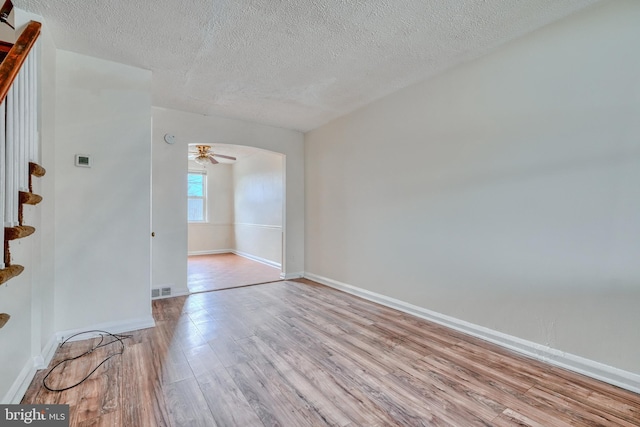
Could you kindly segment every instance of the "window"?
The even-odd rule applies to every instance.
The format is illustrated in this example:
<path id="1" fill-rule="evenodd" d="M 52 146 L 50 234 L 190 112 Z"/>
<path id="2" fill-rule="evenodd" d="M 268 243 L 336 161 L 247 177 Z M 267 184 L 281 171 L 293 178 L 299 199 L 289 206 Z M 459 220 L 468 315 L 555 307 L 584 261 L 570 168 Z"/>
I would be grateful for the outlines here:
<path id="1" fill-rule="evenodd" d="M 202 222 L 206 221 L 206 172 L 198 171 L 189 171 L 188 176 L 188 222 Z"/>

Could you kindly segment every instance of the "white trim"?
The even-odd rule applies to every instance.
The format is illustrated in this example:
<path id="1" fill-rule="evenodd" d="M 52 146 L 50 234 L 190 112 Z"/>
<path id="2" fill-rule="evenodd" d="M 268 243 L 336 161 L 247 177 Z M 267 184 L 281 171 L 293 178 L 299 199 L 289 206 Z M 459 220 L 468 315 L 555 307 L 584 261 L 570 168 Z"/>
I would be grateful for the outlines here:
<path id="1" fill-rule="evenodd" d="M 546 363 L 567 369 L 640 394 L 640 375 L 555 349 L 455 318 L 448 316 L 383 295 L 311 273 L 305 272 L 304 277 L 325 285 L 360 297 L 403 312 L 416 316 L 504 347 Z"/>
<path id="2" fill-rule="evenodd" d="M 217 254 L 223 254 L 230 253 L 258 262 L 280 269 L 282 264 L 264 258 L 253 255 L 233 249 L 221 249 L 219 250 L 190 251 L 189 250 L 188 256 L 208 255 Z M 302 277 L 304 272 L 296 273 L 300 275 L 295 277 L 297 278 Z"/>
<path id="3" fill-rule="evenodd" d="M 86 331 L 95 330 L 103 330 L 112 333 L 120 333 L 129 332 L 137 330 L 155 327 L 155 322 L 151 314 L 149 316 L 141 318 L 124 321 L 107 322 L 88 326 L 81 328 L 62 331 L 56 333 L 56 337 L 59 342 L 74 334 Z M 76 339 L 72 339 L 71 341 L 82 340 L 93 337 L 91 334 L 84 334 Z M 100 334 L 94 334 L 95 337 Z"/>
<path id="4" fill-rule="evenodd" d="M 235 250 L 232 250 L 232 253 L 237 254 L 235 255 L 241 256 L 248 259 L 262 263 L 275 268 L 281 269 L 281 263 L 279 263 L 263 258 L 243 252 Z"/>
<path id="5" fill-rule="evenodd" d="M 19 404 L 24 396 L 26 392 L 37 372 L 37 370 L 46 368 L 53 357 L 57 348 L 57 341 L 55 335 L 52 335 L 48 342 L 42 350 L 41 354 L 31 358 L 25 365 L 16 378 L 14 382 L 0 402 L 4 404 Z"/>
<path id="6" fill-rule="evenodd" d="M 259 224 L 251 223 L 234 223 L 231 225 L 236 226 L 243 226 L 261 228 L 269 229 L 280 230 L 284 227 L 280 226 L 274 225 Z"/>
<path id="7" fill-rule="evenodd" d="M 58 342 L 55 334 L 53 334 L 43 349 L 41 355 L 34 357 L 34 364 L 37 369 L 43 369 L 47 367 L 53 358 L 58 347 Z"/>
<path id="8" fill-rule="evenodd" d="M 30 358 L 18 375 L 14 382 L 5 395 L 2 400 L 2 404 L 19 404 L 26 392 L 37 371 L 34 361 L 35 358 Z"/>
<path id="9" fill-rule="evenodd" d="M 189 256 L 206 255 L 218 254 L 233 253 L 233 249 L 221 249 L 217 250 L 213 250 L 193 251 L 189 251 L 187 255 Z"/>
<path id="10" fill-rule="evenodd" d="M 305 273 L 304 272 L 300 272 L 286 273 L 282 272 L 284 273 L 281 273 L 280 278 L 283 280 L 291 280 L 300 278 L 304 277 Z"/>
<path id="11" fill-rule="evenodd" d="M 190 291 L 188 289 L 184 290 L 183 288 L 183 290 L 172 293 L 174 294 L 169 297 L 172 297 L 185 296 L 190 295 Z"/>

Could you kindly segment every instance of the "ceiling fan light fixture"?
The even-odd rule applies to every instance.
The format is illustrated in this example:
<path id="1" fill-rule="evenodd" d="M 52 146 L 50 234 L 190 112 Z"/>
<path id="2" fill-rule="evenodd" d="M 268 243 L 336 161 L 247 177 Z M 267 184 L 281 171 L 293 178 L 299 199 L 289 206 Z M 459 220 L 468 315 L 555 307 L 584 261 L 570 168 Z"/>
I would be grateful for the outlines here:
<path id="1" fill-rule="evenodd" d="M 191 159 L 197 163 L 202 166 L 206 166 L 210 163 L 214 165 L 220 163 L 217 158 L 225 159 L 228 160 L 235 161 L 238 159 L 232 156 L 217 154 L 211 151 L 211 146 L 207 145 L 196 145 L 191 147 L 189 153 L 189 159 Z M 193 151 L 192 148 L 194 148 L 198 151 Z"/>
<path id="2" fill-rule="evenodd" d="M 206 166 L 209 162 L 209 160 L 207 156 L 198 155 L 194 160 L 197 163 L 203 166 Z"/>

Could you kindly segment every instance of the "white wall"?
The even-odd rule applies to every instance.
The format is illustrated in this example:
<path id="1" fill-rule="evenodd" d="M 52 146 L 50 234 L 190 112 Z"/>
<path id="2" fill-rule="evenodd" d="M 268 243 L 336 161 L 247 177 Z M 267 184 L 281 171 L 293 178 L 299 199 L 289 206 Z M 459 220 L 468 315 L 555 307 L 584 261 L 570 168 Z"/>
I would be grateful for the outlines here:
<path id="1" fill-rule="evenodd" d="M 39 355 L 44 348 L 51 343 L 55 329 L 54 317 L 55 305 L 55 284 L 53 280 L 55 269 L 55 204 L 53 195 L 55 191 L 55 156 L 56 96 L 56 70 L 57 52 L 54 42 L 47 25 L 41 19 L 14 8 L 19 13 L 21 21 L 35 20 L 43 23 L 39 44 L 40 54 L 40 90 L 41 104 L 39 116 L 40 124 L 40 163 L 47 171 L 45 177 L 34 179 L 34 185 L 38 185 L 37 189 L 43 196 L 43 201 L 37 206 L 41 216 L 41 229 L 37 235 L 41 240 L 41 257 L 39 262 L 38 277 L 41 284 L 33 296 L 32 304 L 36 313 L 33 326 L 34 355 Z"/>
<path id="2" fill-rule="evenodd" d="M 306 271 L 313 275 L 355 286 L 465 321 L 640 375 L 640 285 L 640 54 L 640 1 L 608 1 L 514 42 L 481 59 L 452 69 L 436 78 L 397 93 L 306 135 Z"/>
<path id="3" fill-rule="evenodd" d="M 54 325 L 53 240 L 53 160 L 55 104 L 55 65 L 56 49 L 47 26 L 43 25 L 39 41 L 41 54 L 40 65 L 42 70 L 40 123 L 41 157 L 38 162 L 47 169 L 47 175 L 42 178 L 35 178 L 33 182 L 34 192 L 44 196 L 43 200 L 38 206 L 24 206 L 24 224 L 33 226 L 37 229 L 34 235 L 10 243 L 13 263 L 24 266 L 25 270 L 21 275 L 0 286 L 0 313 L 9 313 L 12 317 L 0 333 L 0 403 L 18 403 L 31 380 L 36 368 L 42 368 L 46 357 L 55 349 L 53 339 Z M 32 19 L 42 22 L 39 17 L 14 9 L 16 16 L 16 26 L 20 32 L 25 23 Z"/>
<path id="4" fill-rule="evenodd" d="M 282 261 L 283 215 L 283 155 L 262 150 L 256 150 L 252 155 L 243 158 L 234 164 L 233 169 L 234 197 L 234 248 L 237 252 L 277 267 L 281 266 Z"/>
<path id="5" fill-rule="evenodd" d="M 168 231 L 175 237 L 170 245 L 159 245 L 154 241 L 153 283 L 155 287 L 160 270 L 155 261 L 157 255 L 166 261 L 162 268 L 166 275 L 171 275 L 177 281 L 181 276 L 186 290 L 187 238 L 186 203 L 187 204 L 185 178 L 187 166 L 171 160 L 168 156 L 163 159 L 156 158 L 157 146 L 165 143 L 161 141 L 164 134 L 169 133 L 176 135 L 177 141 L 170 149 L 174 158 L 184 158 L 186 163 L 188 144 L 221 143 L 256 147 L 286 155 L 285 180 L 286 194 L 284 222 L 285 226 L 285 256 L 283 260 L 283 272 L 290 275 L 301 275 L 304 267 L 304 141 L 303 134 L 299 132 L 237 120 L 196 114 L 161 108 L 153 108 L 154 180 L 159 179 L 178 183 L 168 191 L 158 194 L 154 191 L 153 205 L 155 238 Z M 157 222 L 158 212 L 162 212 L 163 217 L 162 226 Z"/>
<path id="6" fill-rule="evenodd" d="M 151 203 L 151 73 L 145 70 L 64 51 L 57 51 L 56 90 L 55 205 L 55 236 L 56 330 L 85 329 L 92 326 L 129 324 L 133 330 L 135 325 L 152 324 L 150 297 Z M 92 168 L 74 167 L 74 155 L 78 153 L 92 155 Z"/>
<path id="7" fill-rule="evenodd" d="M 186 239 L 187 227 L 187 209 L 185 200 L 184 205 L 172 202 L 182 196 L 186 197 L 187 167 L 187 146 L 178 143 L 171 145 L 163 140 L 165 132 L 158 131 L 158 119 L 154 114 L 153 124 L 152 147 L 152 228 L 155 235 L 152 239 L 152 288 L 171 287 L 173 295 L 188 293 L 186 281 L 187 277 L 187 266 L 186 261 L 187 243 Z"/>
<path id="8" fill-rule="evenodd" d="M 188 254 L 220 253 L 227 252 L 233 250 L 233 211 L 234 207 L 233 178 L 233 164 L 220 164 L 202 166 L 193 161 L 188 161 L 189 170 L 201 171 L 205 169 L 207 176 L 207 221 L 203 223 L 188 223 Z"/>

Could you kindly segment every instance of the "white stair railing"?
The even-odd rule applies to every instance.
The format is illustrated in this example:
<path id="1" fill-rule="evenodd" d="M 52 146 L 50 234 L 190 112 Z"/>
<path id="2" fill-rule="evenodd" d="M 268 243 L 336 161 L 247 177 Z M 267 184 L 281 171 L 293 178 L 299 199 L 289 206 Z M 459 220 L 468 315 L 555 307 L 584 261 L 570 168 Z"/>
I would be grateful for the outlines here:
<path id="1" fill-rule="evenodd" d="M 3 227 L 0 232 L 5 243 L 5 227 L 15 227 L 21 225 L 20 192 L 30 193 L 30 162 L 39 163 L 38 122 L 38 75 L 37 71 L 39 50 L 35 41 L 31 41 L 26 48 L 18 45 L 20 38 L 14 47 L 21 51 L 13 57 L 23 56 L 19 59 L 15 60 L 10 72 L 5 73 L 9 68 L 5 62 L 10 59 L 12 50 L 2 64 L 3 72 L 0 79 L 8 80 L 6 73 L 14 79 L 7 91 L 5 83 L 6 96 L 0 104 L 0 212 Z M 4 254 L 0 259 L 0 269 L 7 267 Z M 35 39 L 39 33 L 40 25 L 38 24 L 29 31 L 36 32 Z"/>

